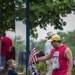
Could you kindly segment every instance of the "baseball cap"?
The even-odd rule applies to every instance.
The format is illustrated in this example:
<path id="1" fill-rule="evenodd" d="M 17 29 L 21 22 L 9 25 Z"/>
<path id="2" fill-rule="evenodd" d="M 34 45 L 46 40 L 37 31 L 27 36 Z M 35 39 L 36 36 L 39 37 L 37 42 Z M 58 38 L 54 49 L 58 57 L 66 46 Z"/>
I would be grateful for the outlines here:
<path id="1" fill-rule="evenodd" d="M 48 38 L 56 33 L 53 32 L 51 31 L 47 33 L 47 37 L 45 38 Z"/>
<path id="2" fill-rule="evenodd" d="M 55 40 L 56 41 L 61 40 L 60 36 L 57 34 L 53 35 L 49 40 L 50 41 L 54 41 Z"/>

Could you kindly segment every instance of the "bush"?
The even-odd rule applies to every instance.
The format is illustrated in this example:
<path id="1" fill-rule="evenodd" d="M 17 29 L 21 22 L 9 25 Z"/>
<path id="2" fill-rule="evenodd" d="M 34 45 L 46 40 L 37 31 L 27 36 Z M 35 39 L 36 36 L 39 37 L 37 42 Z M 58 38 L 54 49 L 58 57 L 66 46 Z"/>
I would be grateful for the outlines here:
<path id="1" fill-rule="evenodd" d="M 44 62 L 39 62 L 39 63 L 35 65 L 37 70 L 38 70 L 39 73 L 44 72 L 48 71 L 47 70 L 47 68 Z"/>
<path id="2" fill-rule="evenodd" d="M 72 75 L 75 75 L 75 68 L 73 68 L 72 71 Z"/>

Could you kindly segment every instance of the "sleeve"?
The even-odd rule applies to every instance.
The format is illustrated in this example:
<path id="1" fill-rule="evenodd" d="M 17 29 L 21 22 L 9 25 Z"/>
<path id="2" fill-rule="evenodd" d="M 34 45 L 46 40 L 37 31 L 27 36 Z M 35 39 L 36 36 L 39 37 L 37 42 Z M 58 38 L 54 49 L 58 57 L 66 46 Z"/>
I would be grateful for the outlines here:
<path id="1" fill-rule="evenodd" d="M 18 75 L 18 73 L 14 71 L 13 70 L 13 75 Z"/>
<path id="2" fill-rule="evenodd" d="M 11 70 L 10 72 L 9 70 L 9 75 L 18 75 L 18 73 L 13 70 Z"/>

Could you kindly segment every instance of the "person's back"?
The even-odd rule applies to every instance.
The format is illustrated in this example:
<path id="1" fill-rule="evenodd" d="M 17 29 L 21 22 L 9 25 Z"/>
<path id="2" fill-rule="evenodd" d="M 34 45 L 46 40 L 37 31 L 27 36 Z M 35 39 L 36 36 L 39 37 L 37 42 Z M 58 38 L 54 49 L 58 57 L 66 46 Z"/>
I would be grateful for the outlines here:
<path id="1" fill-rule="evenodd" d="M 8 75 L 18 75 L 17 72 L 14 71 L 16 70 L 10 69 L 8 71 Z"/>
<path id="2" fill-rule="evenodd" d="M 5 36 L 3 36 L 2 39 L 2 44 L 1 51 L 1 55 L 5 55 L 6 57 L 6 52 L 11 50 L 12 42 L 12 41 L 9 37 Z"/>
<path id="3" fill-rule="evenodd" d="M 44 46 L 44 51 L 45 55 L 49 53 L 50 53 L 53 48 L 53 47 L 49 41 L 47 40 Z"/>

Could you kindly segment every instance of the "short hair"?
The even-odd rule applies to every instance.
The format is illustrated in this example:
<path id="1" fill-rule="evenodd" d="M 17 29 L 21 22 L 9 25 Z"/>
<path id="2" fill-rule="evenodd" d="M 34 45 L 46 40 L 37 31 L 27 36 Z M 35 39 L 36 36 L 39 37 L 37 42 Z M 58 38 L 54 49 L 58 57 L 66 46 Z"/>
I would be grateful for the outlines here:
<path id="1" fill-rule="evenodd" d="M 59 43 L 63 42 L 60 40 L 53 40 L 55 43 L 57 41 Z"/>
<path id="2" fill-rule="evenodd" d="M 6 33 L 4 31 L 3 36 L 6 36 Z"/>
<path id="3" fill-rule="evenodd" d="M 8 67 L 11 67 L 9 66 L 13 63 L 11 62 L 14 61 L 13 59 L 9 59 L 7 62 Z"/>

